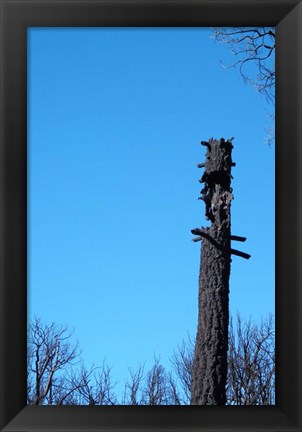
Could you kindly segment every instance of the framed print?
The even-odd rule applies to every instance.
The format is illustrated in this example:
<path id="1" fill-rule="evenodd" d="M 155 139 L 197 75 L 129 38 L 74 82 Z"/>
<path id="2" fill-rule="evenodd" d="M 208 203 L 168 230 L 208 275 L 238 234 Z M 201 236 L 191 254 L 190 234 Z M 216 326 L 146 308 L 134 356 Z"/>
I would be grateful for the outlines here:
<path id="1" fill-rule="evenodd" d="M 301 431 L 301 157 L 301 2 L 296 0 L 231 1 L 223 0 L 166 1 L 40 0 L 1 0 L 1 315 L 1 335 L 0 418 L 2 431 L 66 430 L 87 431 L 160 431 L 255 430 Z M 133 242 L 132 259 L 127 266 L 145 266 L 139 258 L 142 242 L 149 244 L 149 254 L 160 254 L 160 243 L 149 243 L 155 232 L 150 222 L 133 227 L 134 216 L 119 226 L 118 221 L 131 211 L 137 213 L 145 203 L 137 205 L 128 190 L 151 197 L 161 210 L 166 206 L 165 198 L 151 196 L 154 183 L 152 162 L 159 160 L 158 176 L 171 177 L 169 189 L 173 195 L 173 178 L 185 176 L 171 166 L 177 163 L 176 149 L 153 128 L 154 111 L 160 112 L 161 131 L 183 121 L 169 112 L 179 92 L 187 93 L 187 82 L 197 87 L 196 71 L 186 55 L 201 28 L 274 27 L 276 40 L 275 169 L 275 230 L 276 254 L 275 260 L 276 366 L 276 394 L 270 396 L 269 403 L 246 404 L 241 400 L 225 405 L 225 394 L 213 403 L 190 402 L 157 404 L 149 403 L 118 403 L 108 392 L 106 402 L 95 401 L 89 391 L 90 372 L 82 368 L 82 382 L 86 379 L 88 385 L 79 399 L 73 398 L 66 402 L 71 393 L 59 394 L 55 387 L 47 388 L 47 399 L 29 391 L 27 327 L 32 303 L 29 281 L 33 280 L 33 261 L 48 284 L 48 294 L 56 299 L 52 307 L 62 308 L 64 295 L 70 309 L 76 306 L 71 297 L 79 296 L 84 306 L 87 274 L 79 272 L 83 261 L 93 274 L 98 264 L 91 264 L 97 250 L 96 243 L 108 241 L 105 266 L 112 269 L 108 285 L 113 281 L 115 268 L 130 282 L 130 276 L 121 264 L 116 265 L 114 248 L 120 247 L 126 260 L 127 245 Z M 216 215 L 222 216 L 215 206 L 232 193 L 228 181 L 219 201 L 208 204 L 218 192 L 205 174 L 200 180 L 206 184 L 201 192 L 206 208 L 206 216 L 214 223 Z M 78 284 L 73 292 L 51 291 L 51 284 L 59 283 L 54 275 L 68 264 L 77 269 Z M 123 312 L 134 301 L 159 303 L 137 291 L 124 291 L 120 308 L 108 311 L 121 320 L 117 332 L 127 317 Z M 233 138 L 202 141 L 208 152 L 206 161 L 195 161 L 208 172 L 212 169 L 209 154 L 215 144 L 231 150 Z M 105 210 L 109 204 L 104 200 L 97 203 L 93 174 L 107 171 L 107 177 L 100 177 L 97 188 L 115 200 L 114 210 Z M 136 141 L 115 149 L 114 143 L 123 139 L 123 131 L 130 127 L 136 130 Z M 33 231 L 39 240 L 40 250 L 52 251 L 52 255 L 42 263 L 33 252 Z M 197 123 L 196 108 L 198 104 L 193 92 L 185 99 L 191 120 Z M 93 110 L 93 105 L 102 111 L 104 126 L 92 139 L 87 130 L 100 122 Z M 43 154 L 29 145 L 34 134 L 36 144 L 45 132 L 49 142 Z M 272 203 L 269 194 L 257 221 L 273 231 L 265 205 Z M 89 156 L 69 130 L 75 126 L 80 139 L 93 141 Z M 90 59 L 98 53 L 101 45 L 103 54 L 93 79 Z M 162 266 L 172 268 L 180 257 L 162 254 Z M 123 226 L 131 226 L 141 241 L 136 243 L 122 232 Z M 74 315 L 83 316 L 83 322 L 99 309 L 81 310 L 79 302 Z M 265 197 L 266 184 L 256 177 L 251 185 Z M 108 146 L 101 159 L 95 155 L 99 140 L 106 140 Z M 156 86 L 164 97 L 151 106 L 150 95 Z M 251 284 L 241 287 L 247 301 L 256 295 Z M 174 230 L 170 214 L 162 231 L 162 237 Z M 118 123 L 111 112 L 111 99 L 115 106 L 122 105 Z M 207 229 L 196 228 L 192 233 L 210 241 Z M 121 171 L 133 183 L 115 183 L 114 172 L 122 178 Z M 137 74 L 137 47 L 146 61 Z M 69 145 L 65 148 L 51 146 L 57 135 Z M 57 343 L 47 366 L 50 371 L 60 348 Z M 264 263 L 272 248 L 272 244 L 261 245 Z M 43 211 L 34 213 L 33 197 L 43 203 Z M 68 107 L 81 107 L 71 114 L 62 103 L 62 95 L 68 99 Z M 234 90 L 230 90 L 229 110 L 237 104 Z M 70 252 L 82 247 L 88 252 L 80 258 Z M 72 51 L 79 75 L 73 74 L 74 63 L 65 55 Z M 233 255 L 249 259 L 248 253 L 230 249 Z M 69 194 L 83 204 L 72 209 Z M 231 240 L 244 241 L 243 233 L 232 233 Z M 132 373 L 133 383 L 142 376 L 143 368 Z M 148 184 L 138 185 L 138 176 L 149 176 Z M 61 219 L 65 211 L 64 230 L 51 219 Z M 91 218 L 96 205 L 101 209 L 99 220 Z M 35 325 L 41 335 L 45 329 L 38 318 Z M 49 327 L 54 332 L 61 332 L 64 342 L 65 328 Z M 94 231 L 82 230 L 78 221 L 84 226 L 94 224 Z M 78 358 L 75 349 L 67 359 L 71 363 Z M 148 149 L 140 150 L 147 134 L 149 139 Z M 138 305 L 136 320 L 143 319 L 143 312 Z M 247 101 L 244 107 L 245 113 L 251 113 L 252 108 Z M 34 91 L 39 104 L 35 107 L 31 100 Z M 51 169 L 45 172 L 44 160 L 50 161 Z M 104 366 L 102 372 L 108 380 L 110 370 Z M 86 45 L 76 36 L 80 33 L 85 35 Z M 94 43 L 101 31 L 102 45 Z M 106 234 L 106 223 L 116 227 Z M 55 133 L 47 128 L 52 121 L 55 126 Z M 147 206 L 141 220 L 153 209 Z M 47 188 L 37 180 L 47 178 Z M 187 35 L 187 45 L 181 43 L 183 35 Z M 158 289 L 155 294 L 160 299 L 164 294 Z M 158 372 L 162 371 L 159 361 L 155 358 Z M 229 168 L 235 165 L 228 154 Z M 145 93 L 143 104 L 137 94 Z M 95 235 L 100 224 L 102 228 L 101 235 Z M 104 339 L 109 330 L 102 326 Z M 124 352 L 127 359 L 127 343 L 125 338 Z M 44 123 L 46 112 L 52 119 Z M 91 340 L 98 344 L 95 331 Z M 39 168 L 40 178 L 32 175 Z M 118 74 L 122 71 L 123 81 L 119 82 Z M 47 106 L 48 112 L 39 110 L 41 106 Z M 76 382 L 77 376 L 72 374 L 68 377 Z M 162 154 L 155 143 L 161 142 Z M 63 64 L 69 64 L 67 70 L 59 67 Z M 98 88 L 98 76 L 104 87 Z M 54 202 L 50 189 L 59 201 Z M 40 295 L 37 282 L 35 296 Z M 253 196 L 246 193 L 247 202 Z M 136 348 L 128 344 L 129 352 Z M 82 75 L 86 85 L 81 87 Z M 134 159 L 139 152 L 142 159 Z M 79 290 L 80 280 L 84 291 Z M 161 50 L 163 40 L 166 48 Z"/>

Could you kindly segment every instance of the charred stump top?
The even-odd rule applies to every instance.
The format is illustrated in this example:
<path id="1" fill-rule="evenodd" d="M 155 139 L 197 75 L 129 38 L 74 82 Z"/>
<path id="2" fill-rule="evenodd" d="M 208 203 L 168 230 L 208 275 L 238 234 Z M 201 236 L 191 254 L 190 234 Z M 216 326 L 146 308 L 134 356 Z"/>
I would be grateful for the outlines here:
<path id="1" fill-rule="evenodd" d="M 233 146 L 231 142 L 223 139 L 217 140 L 212 139 L 207 142 L 203 141 L 200 143 L 207 147 L 205 170 L 199 182 L 206 184 L 201 191 L 201 198 L 205 203 L 205 214 L 206 218 L 217 225 L 221 225 L 224 220 L 228 219 L 227 223 L 230 223 L 229 218 L 227 214 L 230 203 L 233 197 L 231 192 L 231 168 L 233 165 L 231 153 Z"/>
<path id="2" fill-rule="evenodd" d="M 221 138 L 220 140 L 216 140 L 212 138 L 208 141 L 202 141 L 201 144 L 207 147 L 206 162 L 206 172 L 209 174 L 217 172 L 225 171 L 230 173 L 232 164 L 231 152 L 233 148 L 233 144 L 228 140 Z"/>

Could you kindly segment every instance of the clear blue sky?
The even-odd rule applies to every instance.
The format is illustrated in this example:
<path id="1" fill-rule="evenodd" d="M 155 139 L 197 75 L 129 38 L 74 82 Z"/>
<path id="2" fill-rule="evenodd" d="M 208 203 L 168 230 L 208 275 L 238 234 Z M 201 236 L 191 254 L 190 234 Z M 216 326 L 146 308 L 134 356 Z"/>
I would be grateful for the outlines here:
<path id="1" fill-rule="evenodd" d="M 209 225 L 204 216 L 204 203 L 197 199 L 202 186 L 197 182 L 203 172 L 195 166 L 204 160 L 205 148 L 200 145 L 201 139 L 235 137 L 233 159 L 237 164 L 233 171 L 232 233 L 247 237 L 247 242 L 234 246 L 253 255 L 249 261 L 233 256 L 230 285 L 230 308 L 233 315 L 239 310 L 243 317 L 258 320 L 275 311 L 274 248 L 274 148 L 264 144 L 267 110 L 265 100 L 251 87 L 244 84 L 238 70 L 224 70 L 219 62 L 231 63 L 233 59 L 224 45 L 213 42 L 210 29 L 186 28 L 151 28 L 47 29 L 31 28 L 28 33 L 28 316 L 40 315 L 44 321 L 65 324 L 74 329 L 86 364 L 101 364 L 104 357 L 113 368 L 115 378 L 122 381 L 126 378 L 128 366 L 136 367 L 139 362 L 152 361 L 154 354 L 160 355 L 166 365 L 176 346 L 189 332 L 194 340 L 197 322 L 197 302 L 200 244 L 192 242 L 191 228 Z"/>

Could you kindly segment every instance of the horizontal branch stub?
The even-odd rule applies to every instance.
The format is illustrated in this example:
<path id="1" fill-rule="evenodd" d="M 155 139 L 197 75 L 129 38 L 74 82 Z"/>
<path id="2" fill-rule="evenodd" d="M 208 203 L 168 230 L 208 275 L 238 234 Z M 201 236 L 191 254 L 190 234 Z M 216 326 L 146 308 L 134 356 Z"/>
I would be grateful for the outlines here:
<path id="1" fill-rule="evenodd" d="M 202 168 L 205 167 L 205 163 L 198 163 L 197 166 L 198 168 Z"/>
<path id="2" fill-rule="evenodd" d="M 237 250 L 235 249 L 231 249 L 231 254 L 242 257 L 243 258 L 248 259 L 252 256 L 248 254 Z"/>
<path id="3" fill-rule="evenodd" d="M 197 242 L 202 240 L 202 237 L 197 237 L 192 239 L 193 242 Z"/>
<path id="4" fill-rule="evenodd" d="M 232 235 L 230 236 L 231 240 L 242 242 L 245 242 L 247 238 L 245 237 L 238 236 L 234 235 Z"/>
<path id="5" fill-rule="evenodd" d="M 203 231 L 203 229 L 197 228 L 193 229 L 191 231 L 192 234 L 201 236 L 207 239 L 211 239 L 211 238 L 208 234 Z"/>
<path id="6" fill-rule="evenodd" d="M 235 167 L 236 165 L 235 161 L 234 163 L 233 161 L 231 164 L 232 167 Z"/>

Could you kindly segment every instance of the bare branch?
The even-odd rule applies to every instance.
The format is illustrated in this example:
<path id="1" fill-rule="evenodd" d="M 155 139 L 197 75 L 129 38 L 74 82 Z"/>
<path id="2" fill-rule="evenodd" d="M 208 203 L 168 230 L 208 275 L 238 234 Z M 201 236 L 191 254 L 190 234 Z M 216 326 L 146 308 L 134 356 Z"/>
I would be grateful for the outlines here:
<path id="1" fill-rule="evenodd" d="M 238 65 L 241 74 L 245 82 L 251 84 L 256 90 L 264 95 L 268 102 L 274 102 L 275 96 L 275 67 L 274 63 L 275 43 L 275 32 L 274 28 L 252 28 L 239 27 L 235 28 L 213 28 L 213 37 L 216 41 L 227 44 L 230 48 L 231 53 L 239 59 L 225 68 L 236 68 Z M 246 68 L 250 62 L 253 67 Z"/>

